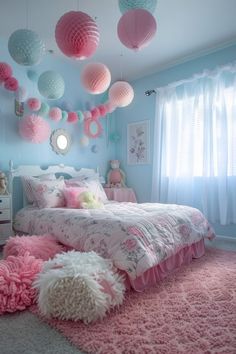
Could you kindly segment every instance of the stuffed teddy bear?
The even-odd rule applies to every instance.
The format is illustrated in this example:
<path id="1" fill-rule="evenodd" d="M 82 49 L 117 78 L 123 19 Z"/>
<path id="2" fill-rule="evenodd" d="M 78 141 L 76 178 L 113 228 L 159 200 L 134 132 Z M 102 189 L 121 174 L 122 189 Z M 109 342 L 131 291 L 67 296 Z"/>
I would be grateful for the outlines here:
<path id="1" fill-rule="evenodd" d="M 112 160 L 110 161 L 111 169 L 108 173 L 107 178 L 107 183 L 106 187 L 113 188 L 115 187 L 116 188 L 126 187 L 125 182 L 125 173 L 119 168 L 120 164 L 121 163 L 117 160 Z"/>
<path id="2" fill-rule="evenodd" d="M 84 209 L 95 209 L 102 208 L 104 207 L 102 203 L 98 201 L 93 193 L 88 191 L 84 191 L 86 192 L 82 192 L 79 197 L 80 206 Z"/>
<path id="3" fill-rule="evenodd" d="M 3 195 L 8 194 L 7 185 L 7 179 L 5 173 L 0 171 L 0 195 Z"/>

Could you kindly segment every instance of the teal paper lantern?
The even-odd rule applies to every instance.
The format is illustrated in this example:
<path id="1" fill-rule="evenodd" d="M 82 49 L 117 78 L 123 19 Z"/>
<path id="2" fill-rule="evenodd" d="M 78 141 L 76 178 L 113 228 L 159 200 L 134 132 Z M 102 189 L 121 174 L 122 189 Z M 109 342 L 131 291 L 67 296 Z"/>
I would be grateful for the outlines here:
<path id="1" fill-rule="evenodd" d="M 8 43 L 8 49 L 11 56 L 15 62 L 21 65 L 28 66 L 34 65 L 39 63 L 45 53 L 45 46 L 43 42 L 36 32 L 26 29 L 19 29 L 11 34 Z"/>
<path id="2" fill-rule="evenodd" d="M 52 71 L 47 71 L 40 75 L 38 82 L 38 89 L 41 95 L 48 99 L 58 99 L 62 97 L 64 93 L 65 86 L 64 81 L 62 77 L 59 73 Z"/>
<path id="3" fill-rule="evenodd" d="M 43 102 L 42 101 L 41 106 L 38 112 L 37 111 L 37 115 L 44 117 L 46 117 L 48 115 L 50 108 L 50 107 L 47 103 Z"/>
<path id="4" fill-rule="evenodd" d="M 155 11 L 157 3 L 157 0 L 119 0 L 119 7 L 122 14 L 123 14 L 128 11 L 133 9 L 137 9 L 137 8 L 146 10 L 152 13 Z"/>

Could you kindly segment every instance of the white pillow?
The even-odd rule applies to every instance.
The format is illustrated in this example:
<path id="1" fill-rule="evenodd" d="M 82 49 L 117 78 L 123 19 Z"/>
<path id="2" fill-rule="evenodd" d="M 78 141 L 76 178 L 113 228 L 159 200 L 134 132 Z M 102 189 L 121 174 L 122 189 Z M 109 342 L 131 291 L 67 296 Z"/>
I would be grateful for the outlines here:
<path id="1" fill-rule="evenodd" d="M 30 176 L 21 176 L 21 179 L 23 187 L 24 195 L 25 195 L 28 202 L 28 203 L 33 204 L 35 201 L 34 195 L 32 190 L 32 186 L 31 185 L 33 181 L 38 180 L 42 181 L 43 180 L 56 180 L 56 178 L 55 174 L 51 173 L 47 173 L 49 174 L 44 174 L 37 176 L 34 177 Z"/>
<path id="2" fill-rule="evenodd" d="M 31 183 L 32 190 L 36 204 L 39 208 L 52 208 L 61 207 L 65 206 L 65 200 L 63 192 L 63 190 L 65 186 L 64 179 L 48 180 L 39 180 L 35 179 L 35 180 L 31 182 Z"/>

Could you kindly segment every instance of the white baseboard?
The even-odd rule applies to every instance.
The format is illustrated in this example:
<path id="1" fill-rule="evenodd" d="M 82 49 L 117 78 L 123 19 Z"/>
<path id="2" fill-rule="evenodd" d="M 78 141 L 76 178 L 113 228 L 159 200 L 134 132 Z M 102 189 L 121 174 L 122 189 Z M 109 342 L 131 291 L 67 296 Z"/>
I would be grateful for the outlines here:
<path id="1" fill-rule="evenodd" d="M 216 235 L 216 240 L 218 240 L 224 242 L 235 242 L 236 244 L 236 237 L 229 236 L 223 235 Z"/>

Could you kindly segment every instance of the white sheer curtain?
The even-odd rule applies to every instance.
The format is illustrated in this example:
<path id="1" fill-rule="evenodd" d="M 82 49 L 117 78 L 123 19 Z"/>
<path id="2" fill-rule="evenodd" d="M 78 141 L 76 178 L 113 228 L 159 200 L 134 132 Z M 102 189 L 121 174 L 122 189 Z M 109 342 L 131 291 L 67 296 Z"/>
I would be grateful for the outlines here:
<path id="1" fill-rule="evenodd" d="M 193 78 L 157 89 L 156 112 L 154 134 L 154 158 L 153 171 L 152 202 L 184 204 L 199 208 L 211 222 L 219 222 L 223 225 L 236 222 L 236 63 L 219 69 L 214 72 L 206 72 Z"/>

